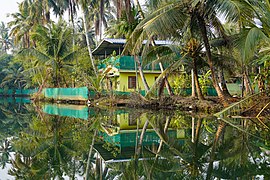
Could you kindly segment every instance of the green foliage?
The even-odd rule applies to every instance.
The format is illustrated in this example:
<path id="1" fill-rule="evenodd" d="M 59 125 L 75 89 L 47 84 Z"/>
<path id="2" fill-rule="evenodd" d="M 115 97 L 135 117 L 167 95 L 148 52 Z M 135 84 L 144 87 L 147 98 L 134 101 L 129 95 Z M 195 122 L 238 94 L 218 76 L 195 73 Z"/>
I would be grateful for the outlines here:
<path id="1" fill-rule="evenodd" d="M 180 95 L 187 95 L 186 90 L 189 88 L 191 88 L 191 76 L 186 73 L 181 73 L 180 75 L 176 76 L 172 82 L 172 86 L 174 90 L 175 94 Z"/>
<path id="2" fill-rule="evenodd" d="M 205 74 L 201 75 L 199 75 L 199 82 L 201 86 L 202 92 L 204 95 L 207 95 L 207 91 L 208 87 L 210 87 L 212 84 L 210 77 L 211 76 L 211 72 L 209 69 Z"/>

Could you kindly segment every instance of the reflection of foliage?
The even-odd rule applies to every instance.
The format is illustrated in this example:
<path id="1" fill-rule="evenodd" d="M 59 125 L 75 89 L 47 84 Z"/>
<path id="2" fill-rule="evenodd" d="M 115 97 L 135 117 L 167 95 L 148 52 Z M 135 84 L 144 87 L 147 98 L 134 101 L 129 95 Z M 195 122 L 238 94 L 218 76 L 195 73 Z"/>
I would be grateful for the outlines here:
<path id="1" fill-rule="evenodd" d="M 62 179 L 63 175 L 65 174 L 70 177 L 74 177 L 75 173 L 80 173 L 82 166 L 81 161 L 82 155 L 87 153 L 90 138 L 84 138 L 89 134 L 87 126 L 82 121 L 72 118 L 62 118 L 55 116 L 44 116 L 42 121 L 37 118 L 33 118 L 33 122 L 31 123 L 29 128 L 21 133 L 18 139 L 13 143 L 16 151 L 20 152 L 23 157 L 30 157 L 31 161 L 30 167 L 32 175 L 32 179 L 43 179 L 46 177 L 54 178 L 58 178 Z M 15 166 L 13 171 L 20 171 L 19 167 Z M 29 175 L 29 172 L 25 172 L 25 176 Z"/>
<path id="2" fill-rule="evenodd" d="M 10 141 L 7 139 L 5 139 L 2 143 L 1 141 L 0 152 L 0 164 L 2 167 L 2 169 L 5 168 L 6 164 L 9 163 L 10 163 L 9 156 L 10 158 L 10 153 L 12 150 L 12 146 L 11 148 Z"/>
<path id="3" fill-rule="evenodd" d="M 119 154 L 120 154 L 120 148 L 108 142 L 107 142 L 103 144 L 103 147 L 107 150 L 115 157 Z"/>

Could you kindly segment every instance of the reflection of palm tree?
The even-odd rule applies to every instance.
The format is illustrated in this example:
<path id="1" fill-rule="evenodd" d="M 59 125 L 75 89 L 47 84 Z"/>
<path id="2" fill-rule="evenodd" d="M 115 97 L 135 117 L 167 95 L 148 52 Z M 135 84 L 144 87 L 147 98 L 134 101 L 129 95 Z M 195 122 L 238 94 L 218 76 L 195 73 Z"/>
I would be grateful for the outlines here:
<path id="1" fill-rule="evenodd" d="M 30 168 L 31 164 L 30 158 L 22 158 L 22 156 L 18 153 L 15 154 L 15 158 L 12 162 L 12 168 L 10 169 L 8 173 L 13 176 L 14 176 L 18 179 L 32 179 L 33 173 Z"/>
<path id="2" fill-rule="evenodd" d="M 202 119 L 199 119 L 197 122 L 196 132 L 195 133 L 194 142 L 187 142 L 183 145 L 179 145 L 175 140 L 170 138 L 165 134 L 164 134 L 163 130 L 158 127 L 154 122 L 158 121 L 150 121 L 153 128 L 165 145 L 158 155 L 164 158 L 160 158 L 153 162 L 155 163 L 150 166 L 154 166 L 151 168 L 158 170 L 156 173 L 153 169 L 153 174 L 150 174 L 150 177 L 154 177 L 164 171 L 169 173 L 173 172 L 177 172 L 179 177 L 183 178 L 184 177 L 196 177 L 203 173 L 203 167 L 206 162 L 205 156 L 207 155 L 208 150 L 210 146 L 203 145 L 199 140 L 202 122 Z M 177 155 L 180 160 L 181 164 L 179 167 L 179 159 L 171 158 Z M 165 166 L 164 157 L 170 163 Z M 163 150 L 168 148 L 169 151 Z"/>
<path id="3" fill-rule="evenodd" d="M 210 164 L 209 168 L 210 174 L 218 178 L 229 179 L 235 179 L 239 178 L 248 179 L 259 174 L 269 176 L 269 168 L 267 160 L 266 155 L 261 152 L 260 146 L 262 145 L 261 140 L 249 135 L 245 132 L 241 131 L 236 131 L 235 129 L 227 127 L 225 131 L 229 131 L 224 136 L 222 145 L 217 146 L 213 146 L 216 155 L 211 154 L 210 156 L 216 160 L 220 162 L 214 167 Z M 254 127 L 247 123 L 247 120 L 244 120 L 243 127 L 252 131 Z M 222 125 L 218 127 L 222 130 Z M 209 162 L 212 163 L 212 161 Z"/>
<path id="4" fill-rule="evenodd" d="M 12 150 L 10 143 L 11 142 L 7 139 L 5 139 L 2 143 L 2 145 L 0 147 L 0 156 L 1 154 L 0 161 L 0 166 L 1 164 L 2 168 L 5 168 L 7 162 L 8 164 L 10 161 L 9 159 L 11 150 Z"/>
<path id="5" fill-rule="evenodd" d="M 68 176 L 72 176 L 74 164 L 72 157 L 75 155 L 74 144 L 72 141 L 70 125 L 64 124 L 63 125 L 62 120 L 58 117 L 53 117 L 48 120 L 44 121 L 40 121 L 39 119 L 34 119 L 33 123 L 31 126 L 33 132 L 28 133 L 22 132 L 20 138 L 15 141 L 15 149 L 20 152 L 22 152 L 23 157 L 31 157 L 31 162 L 29 166 L 31 171 L 24 172 L 27 177 L 30 172 L 33 173 L 33 177 L 41 179 L 45 177 L 50 177 L 54 178 L 58 177 L 62 177 L 65 172 Z M 14 163 L 14 170 L 20 171 L 19 166 L 15 166 Z"/>

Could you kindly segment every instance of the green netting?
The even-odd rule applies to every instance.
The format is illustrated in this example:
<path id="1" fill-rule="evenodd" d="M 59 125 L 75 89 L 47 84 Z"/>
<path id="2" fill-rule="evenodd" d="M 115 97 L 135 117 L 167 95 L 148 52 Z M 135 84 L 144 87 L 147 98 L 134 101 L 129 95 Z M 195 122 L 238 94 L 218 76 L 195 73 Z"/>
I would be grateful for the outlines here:
<path id="1" fill-rule="evenodd" d="M 31 103 L 31 100 L 26 98 L 19 97 L 15 97 L 15 102 L 18 103 Z"/>
<path id="2" fill-rule="evenodd" d="M 119 69 L 124 70 L 135 70 L 135 63 L 134 56 L 121 56 L 120 58 L 112 57 L 109 59 L 107 60 L 106 58 L 106 63 L 103 59 L 103 61 L 98 67 L 99 69 L 106 68 L 107 65 L 111 65 Z M 152 67 L 152 65 L 148 65 L 143 67 L 143 70 L 160 70 L 159 64 L 157 64 Z M 141 57 L 139 57 L 141 62 L 143 62 L 142 61 Z M 164 65 L 165 69 L 168 65 Z"/>
<path id="3" fill-rule="evenodd" d="M 125 70 L 134 70 L 135 68 L 135 61 L 133 56 L 121 56 L 119 60 L 120 68 L 120 69 Z M 155 64 L 153 68 L 152 65 L 148 65 L 143 67 L 143 70 L 160 70 L 160 68 L 158 64 L 156 64 L 156 66 Z M 140 56 L 140 61 L 142 61 L 141 58 Z"/>
<path id="4" fill-rule="evenodd" d="M 15 92 L 16 95 L 30 95 L 35 93 L 39 90 L 37 89 L 20 89 L 22 90 L 17 89 Z"/>
<path id="5" fill-rule="evenodd" d="M 88 88 L 86 87 L 82 87 L 80 88 L 47 88 L 43 89 L 43 93 L 46 98 L 60 99 L 67 100 L 87 100 L 88 98 Z"/>
<path id="6" fill-rule="evenodd" d="M 127 133 L 119 134 L 112 136 L 110 136 L 105 133 L 101 132 L 100 135 L 101 136 L 103 137 L 104 141 L 105 141 L 119 147 L 128 147 L 135 146 L 136 144 L 136 139 L 137 133 L 135 132 L 131 132 Z M 153 131 L 147 132 L 146 132 L 144 136 L 142 145 L 147 145 L 158 144 L 160 141 L 160 139 L 158 135 Z M 176 138 L 176 134 L 177 135 L 175 130 L 171 130 L 173 131 L 168 131 L 168 137 L 175 138 Z M 140 136 L 140 133 L 138 133 L 138 136 Z"/>
<path id="7" fill-rule="evenodd" d="M 0 89 L 0 95 L 9 95 L 7 96 L 16 95 L 30 95 L 37 92 L 37 89 Z"/>
<path id="8" fill-rule="evenodd" d="M 47 104 L 43 106 L 43 112 L 47 113 L 48 114 L 54 115 L 65 116 L 70 117 L 83 119 L 87 120 L 88 118 L 88 108 L 87 106 L 77 105 L 69 105 L 51 104 Z"/>
<path id="9" fill-rule="evenodd" d="M 217 92 L 216 92 L 215 88 L 211 87 L 208 87 L 207 90 L 207 95 L 210 96 L 217 96 Z"/>
<path id="10" fill-rule="evenodd" d="M 3 98 L 0 98 L 0 103 L 3 104 L 10 103 L 14 103 L 15 101 L 14 97 L 7 97 Z"/>

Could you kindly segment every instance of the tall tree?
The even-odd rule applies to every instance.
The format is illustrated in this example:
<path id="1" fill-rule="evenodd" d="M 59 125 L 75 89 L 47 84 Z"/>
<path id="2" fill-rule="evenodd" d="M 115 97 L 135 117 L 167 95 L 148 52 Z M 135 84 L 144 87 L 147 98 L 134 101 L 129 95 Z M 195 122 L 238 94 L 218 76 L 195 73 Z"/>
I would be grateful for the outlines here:
<path id="1" fill-rule="evenodd" d="M 52 80 L 55 87 L 68 86 L 67 81 L 65 74 L 72 65 L 72 60 L 73 62 L 76 52 L 77 54 L 76 48 L 73 52 L 72 39 L 72 29 L 68 28 L 65 22 L 60 21 L 56 24 L 52 23 L 45 26 L 39 25 L 36 29 L 34 33 L 32 33 L 32 37 L 37 43 L 37 48 L 31 48 L 22 50 L 21 54 L 29 55 L 29 58 L 34 58 L 36 65 L 44 65 L 45 69 L 52 68 L 53 76 Z"/>
<path id="2" fill-rule="evenodd" d="M 86 0 L 79 0 L 79 4 L 83 14 L 82 13 L 83 19 L 84 29 L 85 39 L 86 37 L 87 47 L 88 51 L 90 60 L 94 71 L 95 76 L 99 75 L 97 73 L 97 72 L 92 53 L 91 46 L 88 35 L 88 26 L 86 20 L 87 20 L 86 16 L 88 11 L 88 1 Z"/>
<path id="3" fill-rule="evenodd" d="M 146 17 L 136 28 L 133 34 L 130 42 L 133 42 L 133 48 L 138 50 L 142 46 L 138 46 L 142 40 L 146 37 L 150 37 L 154 35 L 165 39 L 168 38 L 176 38 L 180 39 L 187 30 L 188 27 L 193 34 L 199 34 L 205 47 L 206 53 L 207 62 L 211 71 L 211 75 L 214 86 L 217 92 L 220 99 L 226 104 L 226 96 L 220 88 L 217 81 L 216 74 L 216 69 L 213 62 L 211 48 L 209 41 L 210 36 L 209 35 L 211 31 L 215 28 L 217 32 L 222 32 L 222 25 L 218 19 L 217 14 L 222 14 L 224 13 L 226 20 L 236 21 L 243 17 L 247 17 L 247 21 L 251 20 L 253 10 L 247 2 L 241 2 L 235 3 L 232 1 L 220 1 L 216 0 L 212 1 L 204 0 L 198 1 L 170 1 Z M 247 7 L 241 11 L 242 12 L 238 11 L 241 6 Z"/>

